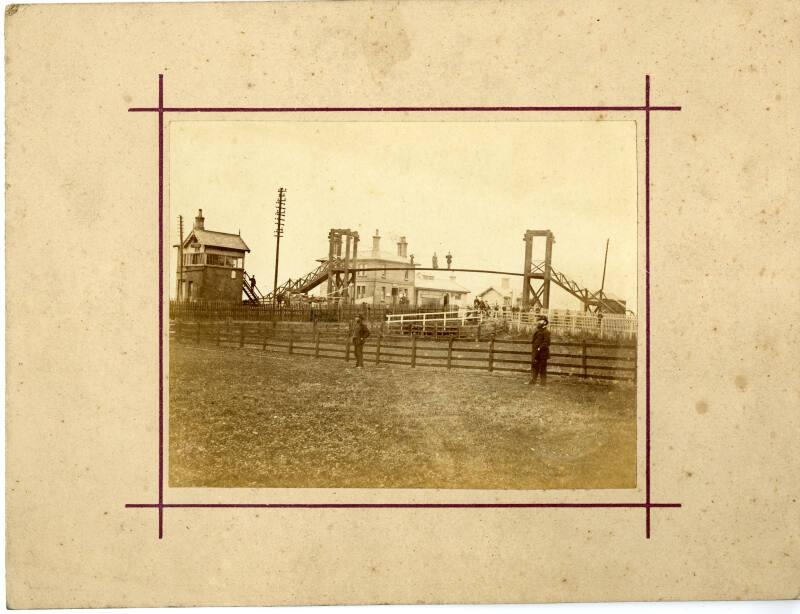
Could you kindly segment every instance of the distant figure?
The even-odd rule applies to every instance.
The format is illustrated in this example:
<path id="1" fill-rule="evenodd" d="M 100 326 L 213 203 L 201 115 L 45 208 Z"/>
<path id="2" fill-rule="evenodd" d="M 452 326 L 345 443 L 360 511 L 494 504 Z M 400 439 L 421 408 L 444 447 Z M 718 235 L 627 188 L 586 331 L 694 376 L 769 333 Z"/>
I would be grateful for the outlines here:
<path id="1" fill-rule="evenodd" d="M 250 277 L 250 284 L 251 290 L 254 290 L 256 286 L 256 278 L 254 275 Z"/>
<path id="2" fill-rule="evenodd" d="M 352 336 L 356 360 L 356 368 L 363 368 L 363 348 L 365 340 L 370 336 L 370 329 L 364 324 L 362 315 L 356 315 L 355 325 Z"/>
<path id="3" fill-rule="evenodd" d="M 532 338 L 532 351 L 531 378 L 528 384 L 535 385 L 541 375 L 541 386 L 546 385 L 547 365 L 551 340 L 551 335 L 547 327 L 549 323 L 547 316 L 541 314 L 537 319 L 537 326 Z"/>
<path id="4" fill-rule="evenodd" d="M 447 268 L 449 270 L 451 269 L 452 259 L 452 255 L 449 251 L 446 256 Z"/>

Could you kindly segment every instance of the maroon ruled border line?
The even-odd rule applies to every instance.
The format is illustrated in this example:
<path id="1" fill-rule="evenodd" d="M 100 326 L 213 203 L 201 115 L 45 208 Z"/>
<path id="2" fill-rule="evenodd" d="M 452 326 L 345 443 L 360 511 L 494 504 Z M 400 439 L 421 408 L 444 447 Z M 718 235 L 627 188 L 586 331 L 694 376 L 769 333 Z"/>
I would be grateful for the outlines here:
<path id="1" fill-rule="evenodd" d="M 159 258 L 158 262 L 159 272 L 159 315 L 158 319 L 159 333 L 159 432 L 158 465 L 159 482 L 158 487 L 158 529 L 159 539 L 163 539 L 163 498 L 164 448 L 163 444 L 164 434 L 163 353 L 163 290 L 163 275 L 164 271 L 163 254 L 163 191 L 164 149 L 163 74 L 159 74 L 158 84 L 158 192 L 158 228 Z"/>
<path id="2" fill-rule="evenodd" d="M 651 439 L 650 408 L 651 383 L 650 378 L 650 241 L 649 237 L 650 229 L 649 223 L 650 219 L 650 75 L 646 75 L 645 80 L 645 253 L 645 298 L 646 302 L 645 319 L 645 377 L 646 387 L 645 437 L 646 441 L 645 446 L 646 457 L 645 468 L 646 511 L 645 512 L 646 538 L 650 539 L 651 529 Z"/>
<path id="3" fill-rule="evenodd" d="M 158 304 L 159 384 L 158 503 L 128 503 L 125 508 L 154 508 L 158 510 L 158 538 L 163 540 L 163 512 L 165 508 L 298 509 L 416 509 L 507 508 L 566 508 L 579 509 L 612 508 L 645 509 L 646 540 L 651 538 L 651 508 L 681 508 L 681 503 L 653 503 L 651 497 L 650 332 L 650 111 L 680 111 L 682 106 L 650 106 L 650 75 L 645 76 L 645 106 L 486 106 L 414 107 L 164 107 L 163 73 L 158 75 L 158 107 L 129 107 L 128 112 L 158 112 L 158 250 L 159 289 Z M 645 111 L 645 232 L 646 254 L 645 288 L 646 292 L 645 349 L 646 354 L 645 367 L 646 400 L 645 407 L 645 502 L 611 503 L 439 503 L 427 504 L 393 503 L 293 504 L 289 503 L 245 504 L 164 503 L 164 473 L 163 322 L 164 259 L 163 254 L 164 113 L 262 113 L 375 112 L 530 112 Z"/>
<path id="4" fill-rule="evenodd" d="M 681 106 L 457 106 L 453 107 L 162 107 L 153 108 L 143 107 L 128 108 L 128 112 L 175 112 L 216 113 L 249 112 L 259 113 L 266 112 L 463 112 L 467 111 L 494 112 L 541 111 L 547 112 L 558 111 L 577 112 L 602 111 L 681 111 Z"/>
<path id="5" fill-rule="evenodd" d="M 437 503 L 433 504 L 389 503 L 377 503 L 373 504 L 361 503 L 322 504 L 282 503 L 263 504 L 255 503 L 234 504 L 230 503 L 207 504 L 201 503 L 174 503 L 170 504 L 146 503 L 135 503 L 125 504 L 126 508 L 246 508 L 262 509 L 266 508 L 291 509 L 326 509 L 330 508 L 351 509 L 357 509 L 388 508 L 393 509 L 490 508 L 643 508 L 647 507 L 666 508 L 681 508 L 681 503 L 634 503 L 482 503 Z"/>

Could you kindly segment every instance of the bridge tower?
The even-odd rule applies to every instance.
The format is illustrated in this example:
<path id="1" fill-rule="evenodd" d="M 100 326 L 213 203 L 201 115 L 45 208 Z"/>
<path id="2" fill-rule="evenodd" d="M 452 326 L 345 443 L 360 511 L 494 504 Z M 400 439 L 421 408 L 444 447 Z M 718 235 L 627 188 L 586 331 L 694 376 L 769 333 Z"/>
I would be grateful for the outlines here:
<path id="1" fill-rule="evenodd" d="M 329 253 L 328 257 L 329 271 L 327 286 L 327 295 L 329 300 L 338 299 L 346 303 L 352 302 L 354 296 L 350 295 L 349 286 L 355 283 L 356 279 L 359 236 L 358 232 L 347 229 L 338 229 L 332 228 L 329 233 Z"/>
<path id="2" fill-rule="evenodd" d="M 555 238 L 551 230 L 527 230 L 523 238 L 525 245 L 525 257 L 523 273 L 522 308 L 526 310 L 535 307 L 549 309 L 550 285 L 552 274 L 552 247 L 555 242 Z M 544 261 L 533 262 L 534 237 L 542 237 L 545 241 L 545 250 Z M 541 281 L 536 288 L 534 280 Z"/>

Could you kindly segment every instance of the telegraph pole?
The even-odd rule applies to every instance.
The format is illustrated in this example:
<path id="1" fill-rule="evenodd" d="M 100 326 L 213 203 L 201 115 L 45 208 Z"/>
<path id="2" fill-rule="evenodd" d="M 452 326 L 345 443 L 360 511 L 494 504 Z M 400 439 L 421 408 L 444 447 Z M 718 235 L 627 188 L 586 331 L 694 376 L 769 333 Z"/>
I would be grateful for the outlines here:
<path id="1" fill-rule="evenodd" d="M 608 250 L 610 239 L 607 239 L 605 254 L 603 272 L 600 291 L 600 297 L 602 300 L 603 296 L 604 284 L 606 273 L 607 258 L 608 254 Z"/>
<path id="2" fill-rule="evenodd" d="M 278 276 L 280 239 L 283 235 L 284 230 L 285 210 L 285 188 L 281 187 L 278 191 L 278 198 L 276 202 L 276 210 L 275 217 L 276 227 L 274 235 L 276 238 L 276 250 L 273 295 L 273 308 L 275 307 L 277 299 L 277 288 Z"/>
<path id="3" fill-rule="evenodd" d="M 183 255 L 183 243 L 184 239 L 183 230 L 183 220 L 182 215 L 178 215 L 179 227 L 179 234 L 180 240 L 178 248 L 179 253 L 178 286 L 177 296 L 179 301 L 182 301 L 183 297 L 183 274 L 184 270 Z"/>

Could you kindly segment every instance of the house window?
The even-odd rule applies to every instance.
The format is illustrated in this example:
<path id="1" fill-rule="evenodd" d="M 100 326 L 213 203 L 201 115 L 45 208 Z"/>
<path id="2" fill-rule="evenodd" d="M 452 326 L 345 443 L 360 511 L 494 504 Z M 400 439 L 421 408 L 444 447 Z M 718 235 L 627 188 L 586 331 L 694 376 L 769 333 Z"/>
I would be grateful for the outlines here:
<path id="1" fill-rule="evenodd" d="M 386 287 L 384 286 L 382 286 L 382 300 L 385 301 L 387 296 Z"/>
<path id="2" fill-rule="evenodd" d="M 386 279 L 386 269 L 384 268 L 381 273 L 381 277 L 382 279 Z"/>
<path id="3" fill-rule="evenodd" d="M 409 272 L 410 271 L 406 270 L 404 272 L 404 280 L 407 281 L 408 281 L 409 277 Z"/>

